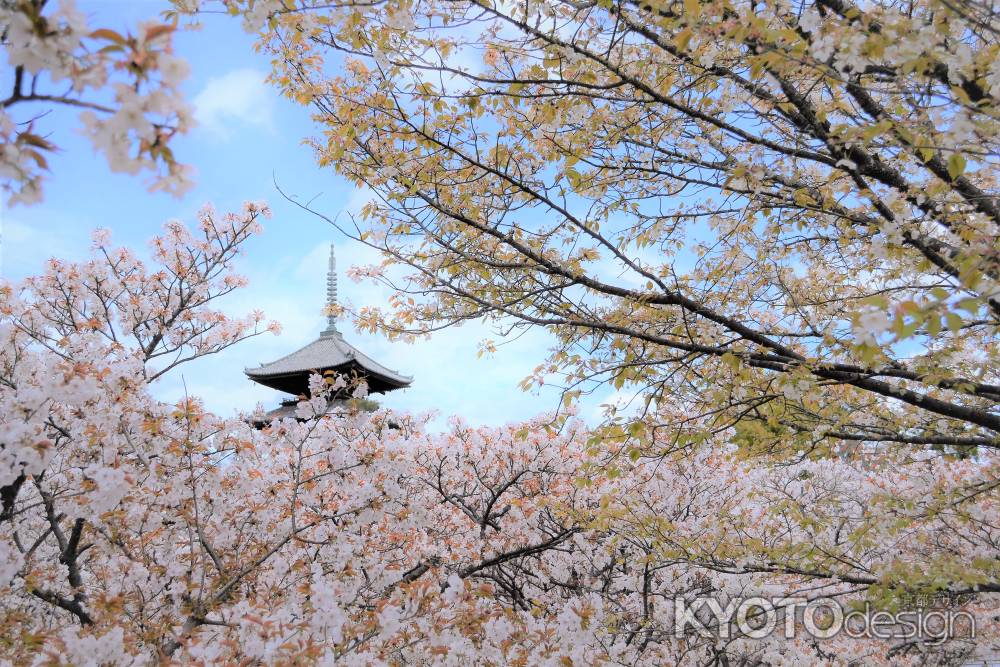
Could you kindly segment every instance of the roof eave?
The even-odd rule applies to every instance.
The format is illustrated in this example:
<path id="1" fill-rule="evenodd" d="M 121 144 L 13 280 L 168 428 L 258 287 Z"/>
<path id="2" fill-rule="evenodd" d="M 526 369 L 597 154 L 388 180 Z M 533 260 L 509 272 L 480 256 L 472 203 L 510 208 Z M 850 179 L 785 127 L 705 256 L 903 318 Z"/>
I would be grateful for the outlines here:
<path id="1" fill-rule="evenodd" d="M 314 369 L 307 371 L 289 371 L 273 373 L 254 373 L 254 369 L 245 369 L 244 373 L 250 380 L 262 385 L 293 395 L 299 395 L 304 392 L 308 376 L 315 372 L 321 374 L 331 371 L 349 372 L 352 365 L 356 365 L 356 361 L 334 367 Z M 360 367 L 368 380 L 369 390 L 373 393 L 384 393 L 398 389 L 404 389 L 410 386 L 412 379 L 404 376 L 394 376 Z"/>

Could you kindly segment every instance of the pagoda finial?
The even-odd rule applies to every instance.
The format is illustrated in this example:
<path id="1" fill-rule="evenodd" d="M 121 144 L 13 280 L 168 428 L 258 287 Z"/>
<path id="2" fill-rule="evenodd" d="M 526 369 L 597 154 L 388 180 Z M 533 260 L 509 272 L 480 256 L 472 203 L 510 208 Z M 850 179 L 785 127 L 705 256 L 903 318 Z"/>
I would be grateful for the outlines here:
<path id="1" fill-rule="evenodd" d="M 328 269 L 327 284 L 327 299 L 325 309 L 327 313 L 327 328 L 322 332 L 321 336 L 340 335 L 336 327 L 337 293 L 337 280 L 335 250 L 335 245 L 331 243 Z"/>

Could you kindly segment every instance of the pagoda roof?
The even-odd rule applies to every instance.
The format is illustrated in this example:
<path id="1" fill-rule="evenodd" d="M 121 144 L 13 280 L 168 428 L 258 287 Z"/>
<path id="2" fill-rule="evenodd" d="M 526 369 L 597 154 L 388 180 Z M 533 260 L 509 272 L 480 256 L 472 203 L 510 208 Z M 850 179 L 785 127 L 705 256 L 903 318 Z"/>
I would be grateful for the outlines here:
<path id="1" fill-rule="evenodd" d="M 303 347 L 283 357 L 255 368 L 246 368 L 243 372 L 253 381 L 293 395 L 308 394 L 308 378 L 311 373 L 331 371 L 352 375 L 367 382 L 370 393 L 381 393 L 409 386 L 412 379 L 382 365 L 360 351 L 344 340 L 336 325 L 337 299 L 337 277 L 334 247 L 331 243 L 327 284 L 327 326 L 317 339 Z"/>
<path id="2" fill-rule="evenodd" d="M 412 377 L 405 376 L 375 361 L 344 340 L 339 332 L 327 330 L 317 339 L 303 347 L 283 357 L 255 368 L 247 368 L 244 372 L 251 379 L 261 384 L 290 393 L 300 393 L 303 379 L 313 372 L 322 373 L 329 370 L 347 373 L 354 371 L 368 382 L 370 392 L 379 393 L 408 386 L 412 381 Z"/>

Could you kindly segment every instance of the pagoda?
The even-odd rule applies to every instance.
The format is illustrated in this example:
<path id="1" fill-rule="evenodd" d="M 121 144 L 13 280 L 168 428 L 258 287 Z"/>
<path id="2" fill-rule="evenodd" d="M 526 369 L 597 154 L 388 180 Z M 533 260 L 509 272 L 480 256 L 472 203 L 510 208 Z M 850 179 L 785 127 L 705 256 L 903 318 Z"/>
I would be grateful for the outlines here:
<path id="1" fill-rule="evenodd" d="M 297 404 L 301 396 L 309 396 L 309 376 L 314 373 L 324 374 L 329 371 L 346 375 L 350 381 L 363 381 L 367 384 L 369 393 L 382 393 L 409 386 L 412 379 L 382 365 L 360 351 L 345 340 L 336 325 L 337 297 L 336 263 L 333 244 L 331 244 L 327 282 L 327 325 L 316 340 L 293 352 L 272 362 L 243 370 L 250 380 L 293 396 L 285 399 L 279 407 L 254 420 L 257 425 L 266 425 L 275 419 L 294 415 Z M 330 409 L 344 403 L 350 398 L 351 389 L 349 385 L 332 396 Z"/>

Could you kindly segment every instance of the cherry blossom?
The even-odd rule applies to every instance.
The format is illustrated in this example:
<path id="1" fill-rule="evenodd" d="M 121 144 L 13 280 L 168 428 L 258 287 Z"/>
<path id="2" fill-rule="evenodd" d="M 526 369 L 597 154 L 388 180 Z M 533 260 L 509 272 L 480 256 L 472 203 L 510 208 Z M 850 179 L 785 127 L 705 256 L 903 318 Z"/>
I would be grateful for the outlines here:
<path id="1" fill-rule="evenodd" d="M 996 624 L 983 623 L 975 640 L 959 635 L 942 642 L 742 635 L 728 626 L 674 635 L 677 607 L 710 594 L 724 607 L 751 596 L 826 596 L 888 608 L 901 603 L 896 583 L 903 571 L 913 591 L 937 590 L 936 573 L 962 565 L 971 577 L 963 588 L 949 584 L 963 607 L 984 620 L 997 613 L 1000 603 L 988 581 L 996 535 L 994 499 L 973 491 L 996 483 L 996 455 L 964 459 L 927 457 L 916 467 L 900 452 L 801 458 L 771 466 L 747 458 L 721 436 L 678 455 L 670 452 L 673 434 L 661 430 L 643 451 L 595 432 L 573 417 L 549 415 L 501 428 L 474 427 L 455 417 L 443 432 L 428 431 L 425 416 L 356 410 L 349 402 L 330 410 L 330 395 L 346 386 L 344 377 L 314 375 L 297 417 L 277 420 L 258 431 L 244 418 L 224 419 L 205 411 L 197 397 L 166 405 L 150 393 L 157 379 L 184 362 L 267 330 L 259 313 L 234 321 L 211 308 L 215 298 L 243 284 L 230 269 L 240 246 L 255 233 L 266 206 L 251 202 L 241 212 L 222 216 L 206 206 L 195 230 L 173 221 L 151 244 L 151 265 L 95 232 L 93 259 L 78 264 L 53 259 L 43 274 L 0 291 L 0 409 L 3 507 L 0 541 L 4 658 L 16 664 L 228 664 L 233 662 L 383 664 L 771 664 L 955 664 L 997 647 Z"/>
<path id="2" fill-rule="evenodd" d="M 58 149 L 43 129 L 45 110 L 57 106 L 80 109 L 82 130 L 97 151 L 104 154 L 113 172 L 152 173 L 150 188 L 180 196 L 192 185 L 193 168 L 176 160 L 169 146 L 174 136 L 187 132 L 193 123 L 191 109 L 178 89 L 188 73 L 188 65 L 172 53 L 171 38 L 177 24 L 141 23 L 133 34 L 122 34 L 107 28 L 93 28 L 72 0 L 49 3 L 39 0 L 0 5 L 0 23 L 5 27 L 2 53 L 13 70 L 13 87 L 5 99 L 0 99 L 0 187 L 9 193 L 9 204 L 32 204 L 41 201 L 49 154 Z"/>

